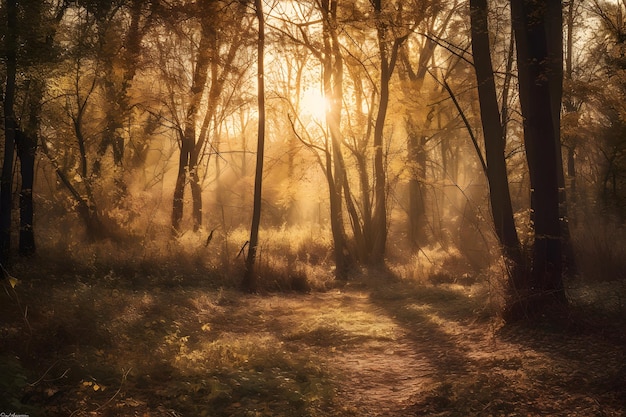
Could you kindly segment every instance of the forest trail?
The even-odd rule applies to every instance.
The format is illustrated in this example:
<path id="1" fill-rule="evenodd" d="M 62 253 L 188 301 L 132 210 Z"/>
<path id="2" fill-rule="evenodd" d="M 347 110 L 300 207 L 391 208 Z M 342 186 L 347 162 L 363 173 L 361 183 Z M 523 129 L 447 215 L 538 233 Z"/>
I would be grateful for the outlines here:
<path id="1" fill-rule="evenodd" d="M 291 339 L 305 341 L 309 345 L 316 345 L 320 356 L 328 369 L 333 369 L 336 374 L 337 401 L 345 414 L 362 416 L 403 415 L 402 411 L 412 399 L 433 383 L 433 376 L 437 370 L 430 362 L 427 355 L 420 351 L 404 330 L 380 307 L 370 301 L 370 294 L 362 291 L 333 291 L 326 294 L 318 294 L 309 296 L 299 302 L 300 306 L 289 306 L 285 310 L 297 312 L 288 318 L 283 316 L 283 327 L 296 329 Z M 300 331 L 304 328 L 315 329 L 304 336 Z M 301 317 L 308 317 L 310 323 L 301 323 Z M 309 314 L 303 315 L 302 309 L 310 309 Z"/>
<path id="2" fill-rule="evenodd" d="M 7 318 L 2 325 L 3 343 L 0 357 L 21 357 L 20 365 L 0 361 L 0 367 L 19 367 L 29 383 L 18 396 L 32 416 L 44 411 L 49 416 L 242 416 L 502 416 L 542 415 L 563 416 L 623 416 L 626 397 L 626 358 L 623 335 L 578 326 L 501 327 L 486 306 L 488 294 L 482 286 L 416 284 L 400 280 L 385 283 L 357 282 L 325 292 L 253 295 L 244 295 L 232 290 L 210 290 L 186 283 L 165 286 L 111 277 L 91 282 L 35 282 L 18 289 L 22 305 L 29 305 L 30 338 L 24 342 L 24 320 L 14 306 L 4 302 L 0 312 Z"/>

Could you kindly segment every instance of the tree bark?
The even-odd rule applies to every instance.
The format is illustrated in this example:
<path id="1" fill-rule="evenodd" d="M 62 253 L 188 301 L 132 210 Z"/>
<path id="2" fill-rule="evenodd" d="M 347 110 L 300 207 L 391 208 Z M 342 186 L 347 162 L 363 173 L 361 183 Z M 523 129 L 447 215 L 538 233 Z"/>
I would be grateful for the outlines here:
<path id="1" fill-rule="evenodd" d="M 542 312 L 547 305 L 566 302 L 562 279 L 562 256 L 561 225 L 559 215 L 559 169 L 562 165 L 557 147 L 558 139 L 555 124 L 560 116 L 556 113 L 556 101 L 560 99 L 554 86 L 560 80 L 554 78 L 562 77 L 562 72 L 554 73 L 552 60 L 557 58 L 551 55 L 550 47 L 557 42 L 553 39 L 557 31 L 546 29 L 546 20 L 554 17 L 555 12 L 561 13 L 561 1 L 557 2 L 559 7 L 534 0 L 511 0 L 512 21 L 516 39 L 520 103 L 524 120 L 524 141 L 532 192 L 532 206 L 534 213 L 534 235 L 532 272 L 529 280 L 524 287 L 518 288 L 521 298 L 518 306 L 514 308 L 513 314 L 521 312 L 533 316 Z"/>
<path id="2" fill-rule="evenodd" d="M 523 276 L 518 269 L 522 263 L 520 244 L 514 220 L 510 193 L 505 155 L 505 133 L 498 103 L 490 50 L 487 11 L 487 0 L 470 0 L 470 7 L 472 47 L 478 90 L 481 119 L 485 144 L 485 153 L 486 173 L 490 191 L 489 195 L 495 231 L 505 255 L 514 265 L 511 284 L 514 288 L 518 287 Z"/>
<path id="3" fill-rule="evenodd" d="M 343 213 L 343 204 L 344 188 L 347 178 L 343 156 L 341 133 L 340 129 L 343 94 L 343 60 L 336 31 L 337 23 L 337 0 L 325 0 L 320 3 L 323 19 L 323 45 L 322 56 L 324 94 L 329 103 L 325 116 L 330 134 L 330 149 L 326 149 L 326 176 L 329 187 L 330 205 L 331 230 L 333 237 L 333 252 L 335 260 L 335 275 L 337 279 L 346 280 L 351 264 L 345 229 Z"/>
<path id="4" fill-rule="evenodd" d="M 426 210 L 426 190 L 424 184 L 426 177 L 426 171 L 427 155 L 426 148 L 427 138 L 425 134 L 420 134 L 417 127 L 408 115 L 405 123 L 408 132 L 407 149 L 407 154 L 410 165 L 410 178 L 408 183 L 409 205 L 408 214 L 409 226 L 408 235 L 409 241 L 414 248 L 418 249 L 426 245 L 428 241 L 426 230 L 427 225 Z M 424 127 L 425 131 L 429 126 L 432 121 L 432 113 L 428 113 Z"/>
<path id="5" fill-rule="evenodd" d="M 255 0 L 255 7 L 258 24 L 257 61 L 258 105 L 259 118 L 258 123 L 257 152 L 256 163 L 254 193 L 253 211 L 248 252 L 245 265 L 245 269 L 242 284 L 244 290 L 248 292 L 256 292 L 258 285 L 254 267 L 256 259 L 258 244 L 258 239 L 261 215 L 261 207 L 262 185 L 264 155 L 265 137 L 265 84 L 264 80 L 265 28 L 265 17 L 264 19 L 262 0 Z"/>
<path id="6" fill-rule="evenodd" d="M 379 15 L 378 30 L 378 43 L 381 62 L 379 106 L 374 129 L 374 202 L 372 222 L 372 235 L 373 233 L 370 261 L 373 265 L 383 264 L 384 260 L 387 236 L 387 196 L 386 173 L 384 161 L 384 127 L 388 105 L 389 97 L 389 84 L 391 77 L 391 70 L 388 59 L 388 54 L 386 40 L 386 28 L 384 23 L 380 21 Z M 380 14 L 380 8 L 375 11 Z"/>
<path id="7" fill-rule="evenodd" d="M 4 97 L 4 125 L 5 135 L 3 163 L 0 184 L 0 263 L 6 268 L 10 260 L 12 209 L 13 160 L 15 153 L 15 141 L 17 126 L 14 110 L 17 57 L 17 0 L 6 0 L 7 31 L 5 37 L 6 79 Z"/>
<path id="8" fill-rule="evenodd" d="M 203 25 L 202 33 L 199 46 L 197 60 L 189 95 L 189 105 L 186 116 L 184 126 L 179 134 L 181 143 L 180 150 L 178 172 L 174 192 L 172 211 L 172 230 L 175 236 L 180 233 L 184 207 L 184 192 L 189 177 L 193 183 L 192 192 L 196 215 L 194 219 L 194 231 L 200 227 L 202 218 L 201 213 L 201 195 L 198 191 L 197 160 L 194 156 L 196 145 L 196 124 L 199 112 L 200 104 L 208 78 L 208 71 L 210 62 L 211 40 L 212 35 L 208 23 Z M 200 212 L 196 209 L 200 206 Z"/>
<path id="9" fill-rule="evenodd" d="M 372 221 L 372 244 L 369 261 L 373 265 L 380 265 L 384 263 L 388 230 L 387 225 L 387 187 L 386 170 L 384 154 L 384 130 L 390 94 L 390 83 L 398 55 L 398 50 L 406 38 L 396 38 L 390 46 L 388 40 L 389 34 L 388 25 L 384 20 L 381 0 L 371 0 L 375 14 L 380 63 L 380 92 L 378 108 L 374 129 L 374 203 Z"/>
<path id="10" fill-rule="evenodd" d="M 35 156 L 37 144 L 37 139 L 36 132 L 17 132 L 16 136 L 17 148 L 17 152 L 20 162 L 21 187 L 19 196 L 20 212 L 19 245 L 19 254 L 23 256 L 31 256 L 35 254 L 36 247 L 35 244 L 33 221 L 34 217 L 33 194 L 34 176 Z"/>
<path id="11" fill-rule="evenodd" d="M 430 128 L 434 114 L 434 108 L 429 111 L 421 131 L 418 123 L 414 114 L 406 114 L 405 123 L 408 134 L 407 147 L 407 156 L 411 167 L 408 188 L 409 197 L 408 220 L 409 226 L 408 235 L 409 243 L 416 249 L 428 244 L 428 237 L 427 230 L 428 220 L 426 216 L 427 193 L 424 183 L 426 172 L 426 165 L 428 157 L 426 146 L 428 139 L 425 132 Z M 400 52 L 400 57 L 405 71 L 400 73 L 401 80 L 406 76 L 411 83 L 411 88 L 407 90 L 409 95 L 413 96 L 421 93 L 425 78 L 428 72 L 437 43 L 434 36 L 426 38 L 419 52 L 419 58 L 416 71 L 413 70 L 405 47 Z M 442 19 L 436 34 L 437 39 L 442 36 L 454 14 L 454 6 Z M 435 35 L 435 23 L 439 20 L 434 18 L 429 26 L 429 33 Z M 444 163 L 445 165 L 445 153 L 442 153 Z"/>

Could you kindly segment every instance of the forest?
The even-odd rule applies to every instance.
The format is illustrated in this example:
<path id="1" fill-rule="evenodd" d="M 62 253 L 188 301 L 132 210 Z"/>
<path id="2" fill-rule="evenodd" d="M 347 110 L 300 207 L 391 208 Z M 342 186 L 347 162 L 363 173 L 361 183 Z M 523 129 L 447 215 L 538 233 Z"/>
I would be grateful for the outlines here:
<path id="1" fill-rule="evenodd" d="M 623 416 L 626 412 L 626 6 L 625 0 L 2 0 L 0 7 L 0 94 L 2 98 L 0 216 L 0 416 L 312 416 Z"/>

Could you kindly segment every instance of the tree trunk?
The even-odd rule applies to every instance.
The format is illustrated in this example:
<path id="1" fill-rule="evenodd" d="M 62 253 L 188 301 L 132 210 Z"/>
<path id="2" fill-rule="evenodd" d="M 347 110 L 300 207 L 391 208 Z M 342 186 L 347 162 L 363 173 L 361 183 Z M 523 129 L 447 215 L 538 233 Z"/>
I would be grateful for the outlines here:
<path id="1" fill-rule="evenodd" d="M 189 104 L 183 129 L 179 134 L 181 143 L 177 179 L 174 191 L 172 211 L 172 231 L 175 236 L 180 234 L 184 208 L 184 194 L 188 178 L 191 178 L 192 197 L 194 204 L 194 231 L 200 227 L 202 218 L 201 205 L 202 205 L 197 174 L 198 162 L 196 146 L 196 124 L 199 112 L 200 104 L 208 78 L 208 71 L 210 62 L 211 44 L 213 35 L 208 23 L 203 24 L 196 65 L 189 94 Z"/>
<path id="2" fill-rule="evenodd" d="M 410 135 L 408 139 L 408 155 L 413 165 L 410 179 L 408 184 L 409 200 L 409 231 L 408 235 L 410 243 L 415 249 L 419 249 L 427 244 L 427 237 L 426 228 L 427 224 L 426 213 L 426 191 L 423 182 L 425 178 L 426 170 L 426 153 L 424 148 L 425 136 Z"/>
<path id="3" fill-rule="evenodd" d="M 19 198 L 20 208 L 19 250 L 19 254 L 23 256 L 32 256 L 35 252 L 35 243 L 33 223 L 34 214 L 33 207 L 33 191 L 34 177 L 35 157 L 37 142 L 36 132 L 16 132 L 17 152 L 20 162 L 21 186 L 20 194 Z"/>
<path id="4" fill-rule="evenodd" d="M 335 277 L 342 280 L 347 279 L 351 264 L 346 235 L 343 214 L 343 195 L 347 177 L 343 155 L 341 133 L 340 129 L 343 94 L 343 59 L 336 30 L 337 24 L 337 0 L 325 0 L 320 3 L 323 18 L 323 48 L 322 57 L 324 94 L 329 103 L 325 116 L 330 133 L 330 149 L 326 148 L 326 176 L 329 188 L 331 229 L 333 237 L 333 252 L 335 260 Z"/>
<path id="5" fill-rule="evenodd" d="M 560 115 L 555 114 L 557 102 L 555 85 L 562 73 L 553 73 L 554 64 L 550 60 L 558 59 L 549 48 L 557 42 L 550 39 L 562 31 L 546 30 L 546 19 L 554 17 L 556 5 L 552 5 L 553 10 L 544 2 L 533 0 L 512 0 L 511 5 L 512 20 L 516 38 L 520 103 L 524 120 L 524 141 L 529 170 L 530 182 L 533 191 L 534 231 L 533 258 L 532 271 L 529 282 L 522 288 L 518 288 L 521 298 L 511 313 L 522 312 L 531 316 L 541 313 L 548 304 L 562 303 L 566 301 L 562 279 L 562 255 L 561 226 L 559 212 L 559 175 L 558 171 L 562 164 L 558 159 L 561 153 L 557 151 L 556 122 Z M 560 3 L 557 14 L 561 14 Z"/>
<path id="6" fill-rule="evenodd" d="M 21 188 L 20 193 L 20 223 L 19 246 L 19 254 L 23 256 L 31 256 L 36 252 L 33 218 L 34 220 L 33 192 L 35 169 L 35 159 L 38 142 L 38 134 L 40 126 L 40 117 L 42 105 L 44 82 L 40 80 L 30 80 L 29 87 L 28 120 L 24 131 L 18 131 L 16 136 L 17 154 L 20 161 Z"/>
<path id="7" fill-rule="evenodd" d="M 243 280 L 242 285 L 244 290 L 248 292 L 256 292 L 258 284 L 254 269 L 258 245 L 258 238 L 261 214 L 261 206 L 264 148 L 265 138 L 265 98 L 264 67 L 265 39 L 265 21 L 262 4 L 262 0 L 255 0 L 255 7 L 258 24 L 257 63 L 258 103 L 258 127 L 257 150 L 254 193 L 253 211 L 248 252 L 246 260 Z"/>
<path id="8" fill-rule="evenodd" d="M 384 146 L 383 135 L 389 96 L 389 86 L 390 74 L 387 67 L 387 63 L 382 63 L 381 78 L 381 93 L 378 113 L 375 124 L 374 133 L 374 203 L 372 223 L 372 232 L 373 236 L 370 260 L 372 264 L 377 265 L 382 264 L 384 260 L 387 236 L 387 208 L 386 193 L 387 189 L 386 178 L 386 173 L 384 161 Z"/>
<path id="9" fill-rule="evenodd" d="M 0 180 L 0 263 L 6 268 L 10 259 L 12 211 L 13 162 L 15 151 L 15 141 L 17 126 L 14 110 L 15 90 L 17 59 L 17 43 L 16 39 L 17 23 L 17 0 L 6 0 L 7 31 L 5 36 L 6 79 L 4 99 L 4 128 L 5 132 L 4 153 L 2 172 Z"/>
<path id="10" fill-rule="evenodd" d="M 145 33 L 146 27 L 140 28 L 143 0 L 131 0 L 130 9 L 130 20 L 127 32 L 120 55 L 107 56 L 104 62 L 105 77 L 104 90 L 106 100 L 105 111 L 105 128 L 96 154 L 92 172 L 96 177 L 100 177 L 102 158 L 111 147 L 114 166 L 113 177 L 118 200 L 123 198 L 127 193 L 127 186 L 124 179 L 123 159 L 125 151 L 125 143 L 123 130 L 125 118 L 129 117 L 131 109 L 129 90 L 137 72 L 139 59 L 141 51 L 141 42 Z M 110 25 L 109 19 L 99 22 L 104 25 Z M 107 29 L 102 28 L 101 33 L 107 33 Z M 102 40 L 105 44 L 108 40 Z"/>
<path id="11" fill-rule="evenodd" d="M 427 154 L 426 150 L 427 136 L 422 132 L 420 133 L 416 124 L 408 115 L 405 123 L 408 132 L 407 151 L 410 167 L 410 178 L 408 183 L 409 205 L 408 214 L 409 226 L 408 235 L 409 241 L 414 248 L 418 249 L 426 245 L 428 241 L 426 230 L 427 225 L 426 210 L 426 191 L 424 186 L 424 182 L 426 178 L 426 172 Z M 427 116 L 424 126 L 423 131 L 427 130 L 430 126 L 433 116 L 432 110 Z"/>
<path id="12" fill-rule="evenodd" d="M 395 63 L 394 53 L 397 57 L 397 49 L 401 44 L 396 40 L 393 47 L 393 51 L 389 51 L 387 23 L 383 20 L 382 5 L 380 0 L 373 1 L 376 24 L 380 63 L 380 93 L 377 114 L 374 129 L 374 203 L 372 221 L 372 245 L 369 262 L 373 265 L 380 265 L 384 263 L 387 235 L 387 193 L 386 170 L 384 158 L 384 128 L 390 95 L 389 86 Z"/>
<path id="13" fill-rule="evenodd" d="M 522 262 L 520 244 L 514 221 L 505 156 L 505 147 L 504 130 L 498 104 L 490 50 L 487 11 L 487 0 L 470 0 L 472 47 L 478 90 L 481 119 L 485 144 L 485 158 L 487 179 L 489 184 L 491 209 L 495 231 L 506 257 L 512 262 L 514 267 L 511 276 L 513 288 L 517 288 L 521 283 L 523 276 L 518 269 Z"/>
<path id="14" fill-rule="evenodd" d="M 182 133 L 180 139 L 181 143 L 179 159 L 179 163 L 177 175 L 177 179 L 175 185 L 173 197 L 172 216 L 172 231 L 175 237 L 181 233 L 181 224 L 183 216 L 184 204 L 184 193 L 187 180 L 187 176 L 189 168 L 189 158 L 191 150 L 194 144 L 193 142 L 193 138 L 189 138 L 187 133 Z"/>

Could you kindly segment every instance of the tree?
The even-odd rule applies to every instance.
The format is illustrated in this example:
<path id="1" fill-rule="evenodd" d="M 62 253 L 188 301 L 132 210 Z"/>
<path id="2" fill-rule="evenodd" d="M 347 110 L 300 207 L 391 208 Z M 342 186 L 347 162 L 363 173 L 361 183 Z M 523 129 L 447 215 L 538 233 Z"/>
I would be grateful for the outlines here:
<path id="1" fill-rule="evenodd" d="M 350 208 L 351 204 L 346 164 L 343 153 L 344 140 L 341 129 L 344 100 L 344 59 L 340 37 L 340 29 L 338 15 L 338 0 L 325 0 L 314 3 L 305 19 L 310 20 L 319 14 L 319 21 L 314 20 L 315 27 L 321 26 L 321 39 L 313 38 L 317 31 L 309 33 L 305 29 L 313 25 L 308 21 L 301 24 L 293 22 L 299 35 L 294 35 L 284 32 L 289 39 L 306 47 L 318 61 L 321 68 L 321 86 L 327 105 L 324 112 L 325 122 L 328 132 L 324 131 L 323 147 L 308 143 L 307 146 L 316 153 L 323 154 L 318 160 L 324 172 L 329 194 L 330 223 L 333 240 L 333 255 L 335 263 L 335 276 L 340 279 L 346 279 L 353 262 L 353 255 L 349 247 L 344 220 L 344 197 L 345 197 L 351 217 L 355 238 L 360 235 L 361 226 L 354 209 Z"/>
<path id="2" fill-rule="evenodd" d="M 20 213 L 19 244 L 19 254 L 23 256 L 30 256 L 35 254 L 36 247 L 33 222 L 34 218 L 33 192 L 35 175 L 35 159 L 37 147 L 39 130 L 39 118 L 41 111 L 41 104 L 44 86 L 42 80 L 35 80 L 30 81 L 29 115 L 24 129 L 16 131 L 15 138 L 17 153 L 20 163 L 20 169 L 21 183 L 19 199 Z"/>
<path id="3" fill-rule="evenodd" d="M 17 51 L 17 0 L 6 0 L 5 4 L 7 20 L 7 28 L 5 44 L 6 74 L 3 109 L 5 137 L 4 146 L 4 155 L 2 169 L 0 195 L 0 262 L 4 267 L 8 264 L 10 257 L 11 238 L 12 206 L 13 164 L 17 126 L 14 106 L 16 91 Z"/>
<path id="4" fill-rule="evenodd" d="M 322 16 L 322 25 L 323 47 L 322 52 L 318 55 L 322 63 L 323 88 L 324 94 L 329 103 L 326 113 L 326 120 L 330 133 L 331 148 L 326 150 L 326 175 L 330 193 L 331 228 L 333 235 L 336 276 L 341 279 L 345 279 L 351 266 L 351 255 L 348 248 L 344 225 L 342 197 L 345 193 L 347 199 L 350 193 L 345 188 L 347 184 L 347 176 L 342 147 L 341 123 L 343 104 L 343 91 L 344 63 L 338 31 L 338 17 L 337 12 L 338 4 L 336 0 L 323 0 L 319 5 Z"/>
<path id="5" fill-rule="evenodd" d="M 203 96 L 208 77 L 208 71 L 215 45 L 211 42 L 214 35 L 214 22 L 210 20 L 215 17 L 215 12 L 207 7 L 201 23 L 200 38 L 192 81 L 189 92 L 188 105 L 182 128 L 180 132 L 180 152 L 177 178 L 174 193 L 172 211 L 172 230 L 176 235 L 181 232 L 180 225 L 183 215 L 184 192 L 188 174 L 191 178 L 190 182 L 194 209 L 194 230 L 198 229 L 202 222 L 202 205 L 201 192 L 198 180 L 198 163 L 195 150 L 197 146 L 197 138 L 196 127 L 199 117 L 201 100 Z"/>
<path id="6" fill-rule="evenodd" d="M 5 5 L 7 23 L 5 40 L 6 78 L 4 104 L 5 150 L 2 171 L 2 182 L 0 218 L 0 263 L 7 264 L 9 255 L 11 234 L 11 219 L 13 172 L 13 160 L 16 151 L 19 164 L 20 191 L 19 196 L 19 255 L 28 256 L 35 254 L 34 214 L 33 194 L 35 171 L 35 156 L 37 148 L 43 97 L 46 85 L 48 71 L 56 59 L 54 39 L 58 26 L 68 6 L 68 2 L 62 2 L 55 8 L 45 2 L 34 2 L 18 3 L 9 0 Z M 34 29 L 24 30 L 26 20 Z M 19 113 L 15 112 L 17 105 L 20 109 Z"/>
<path id="7" fill-rule="evenodd" d="M 199 33 L 200 39 L 192 61 L 194 65 L 191 81 L 185 102 L 186 108 L 184 115 L 176 128 L 179 136 L 180 150 L 178 170 L 172 206 L 172 228 L 175 235 L 181 233 L 181 224 L 183 216 L 185 187 L 189 184 L 192 196 L 193 230 L 197 231 L 202 224 L 202 191 L 199 168 L 207 146 L 210 124 L 215 122 L 221 104 L 223 109 L 225 103 L 220 102 L 230 77 L 239 73 L 236 63 L 237 53 L 246 45 L 245 41 L 248 35 L 251 21 L 245 18 L 243 1 L 225 5 L 215 0 L 207 2 L 200 2 L 193 5 L 190 10 L 184 10 L 189 17 L 199 16 L 200 24 Z M 176 112 L 177 103 L 169 106 Z M 223 50 L 227 51 L 222 55 Z"/>
<path id="8" fill-rule="evenodd" d="M 389 23 L 383 15 L 383 5 L 381 0 L 370 0 L 374 10 L 377 33 L 378 48 L 380 63 L 380 93 L 377 113 L 375 123 L 373 140 L 374 152 L 374 204 L 372 218 L 372 237 L 370 259 L 371 264 L 382 264 L 384 260 L 387 237 L 387 187 L 386 170 L 384 160 L 384 127 L 388 108 L 390 92 L 390 81 L 397 62 L 399 48 L 407 38 L 407 33 L 395 38 L 389 27 Z M 393 38 L 393 43 L 388 42 L 389 37 Z"/>
<path id="9" fill-rule="evenodd" d="M 91 151 L 96 130 L 94 121 L 96 108 L 95 99 L 99 79 L 97 75 L 99 60 L 94 57 L 94 50 L 90 42 L 91 21 L 89 12 L 82 10 L 77 15 L 75 30 L 78 35 L 72 38 L 72 43 L 67 46 L 64 62 L 57 67 L 58 72 L 50 88 L 56 94 L 60 92 L 55 98 L 62 104 L 58 105 L 54 99 L 49 102 L 46 117 L 55 121 L 50 133 L 41 137 L 41 148 L 50 161 L 56 174 L 68 191 L 75 203 L 77 214 L 84 224 L 86 233 L 89 239 L 99 239 L 105 237 L 108 233 L 102 221 L 102 205 L 95 192 L 97 179 L 93 176 L 90 161 L 93 155 Z"/>
<path id="10" fill-rule="evenodd" d="M 626 143 L 626 123 L 624 116 L 626 109 L 623 98 L 626 91 L 626 79 L 625 75 L 626 65 L 626 4 L 622 2 L 597 1 L 592 2 L 591 15 L 598 20 L 600 31 L 594 41 L 594 48 L 587 64 L 592 64 L 593 76 L 587 86 L 581 86 L 581 82 L 577 83 L 578 93 L 585 93 L 597 103 L 589 110 L 596 113 L 591 121 L 598 126 L 593 140 L 587 141 L 589 153 L 597 155 L 593 161 L 598 168 L 594 195 L 602 204 L 599 208 L 608 214 L 623 220 L 626 216 Z M 580 132 L 581 128 L 568 130 L 573 135 Z M 580 137 L 574 144 L 581 145 Z M 567 105 L 572 100 L 565 100 Z"/>
<path id="11" fill-rule="evenodd" d="M 244 289 L 249 292 L 256 292 L 257 288 L 257 282 L 254 269 L 258 245 L 258 238 L 261 214 L 261 202 L 265 138 L 265 72 L 264 68 L 265 60 L 265 18 L 263 12 L 263 0 L 255 0 L 255 10 L 258 23 L 257 62 L 258 104 L 259 117 L 258 115 L 257 150 L 255 176 L 254 196 L 253 211 L 248 252 L 246 260 L 245 269 L 242 285 Z"/>
<path id="12" fill-rule="evenodd" d="M 514 288 L 520 287 L 523 274 L 519 269 L 523 262 L 520 245 L 513 214 L 505 154 L 505 125 L 506 121 L 501 115 L 498 102 L 490 49 L 487 0 L 470 0 L 470 9 L 472 48 L 478 90 L 481 120 L 483 129 L 485 156 L 485 167 L 489 188 L 489 192 L 494 228 L 505 255 L 512 264 L 511 276 L 513 280 L 510 285 Z"/>
<path id="13" fill-rule="evenodd" d="M 536 0 L 511 0 L 512 25 L 515 33 L 517 56 L 520 104 L 524 121 L 524 142 L 532 192 L 531 203 L 533 214 L 534 237 L 532 259 L 532 272 L 523 286 L 515 288 L 519 297 L 518 303 L 513 305 L 510 313 L 514 316 L 522 314 L 536 315 L 549 305 L 566 301 L 562 278 L 562 254 L 561 227 L 559 215 L 559 176 L 560 140 L 556 126 L 560 118 L 559 112 L 561 99 L 559 85 L 562 79 L 562 71 L 555 71 L 555 63 L 562 62 L 562 31 L 553 29 L 562 25 L 561 2 L 540 2 Z"/>
<path id="14" fill-rule="evenodd" d="M 113 166 L 113 180 L 116 188 L 115 192 L 117 203 L 125 196 L 127 188 L 123 177 L 124 171 L 123 163 L 127 139 L 124 128 L 130 118 L 133 105 L 130 95 L 132 84 L 140 65 L 142 40 L 152 25 L 156 7 L 153 2 L 140 0 L 127 0 L 116 5 L 107 2 L 97 3 L 89 2 L 84 5 L 96 18 L 96 29 L 98 40 L 98 58 L 102 63 L 101 67 L 102 87 L 104 100 L 101 105 L 104 112 L 103 131 L 98 145 L 93 163 L 92 176 L 101 177 L 103 158 L 110 148 L 112 152 Z"/>
<path id="15" fill-rule="evenodd" d="M 428 243 L 427 231 L 426 204 L 427 191 L 425 186 L 428 157 L 427 147 L 431 138 L 427 134 L 435 118 L 435 106 L 431 106 L 429 110 L 408 105 L 417 102 L 416 98 L 422 95 L 427 74 L 430 70 L 437 45 L 447 29 L 458 6 L 456 0 L 445 13 L 442 17 L 443 9 L 436 8 L 430 16 L 425 16 L 426 30 L 422 41 L 416 46 L 406 43 L 400 51 L 401 66 L 400 77 L 407 86 L 403 91 L 407 102 L 406 109 L 405 123 L 407 134 L 407 157 L 409 168 L 408 196 L 409 200 L 407 213 L 408 217 L 408 238 L 411 245 L 415 248 L 420 248 Z M 411 61 L 411 56 L 418 56 L 416 66 Z"/>

